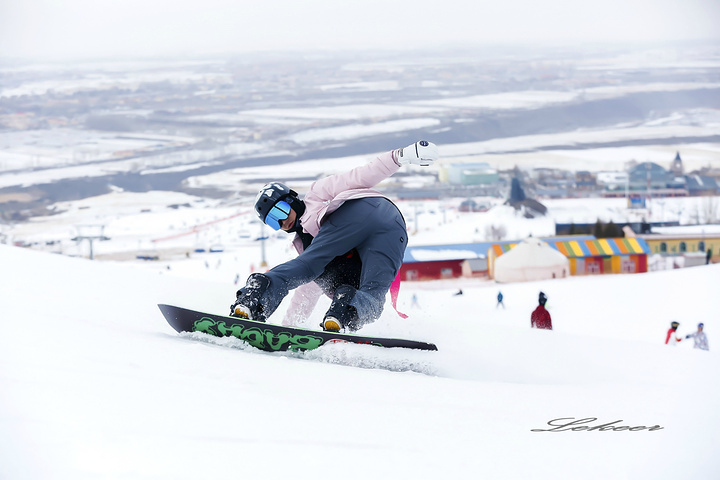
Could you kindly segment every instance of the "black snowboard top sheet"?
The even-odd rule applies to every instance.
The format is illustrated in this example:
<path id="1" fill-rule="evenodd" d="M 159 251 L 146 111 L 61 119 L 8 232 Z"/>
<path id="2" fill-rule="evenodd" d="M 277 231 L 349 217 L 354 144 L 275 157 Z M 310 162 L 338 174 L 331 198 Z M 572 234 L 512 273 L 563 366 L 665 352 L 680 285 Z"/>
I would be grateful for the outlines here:
<path id="1" fill-rule="evenodd" d="M 169 324 L 178 332 L 201 332 L 219 337 L 233 336 L 261 350 L 270 352 L 281 351 L 300 351 L 311 350 L 330 343 L 346 343 L 365 344 L 389 348 L 397 347 L 436 351 L 437 347 L 433 344 L 412 340 L 366 336 L 353 334 L 319 331 L 260 322 L 237 317 L 212 314 L 164 304 L 157 305 Z"/>

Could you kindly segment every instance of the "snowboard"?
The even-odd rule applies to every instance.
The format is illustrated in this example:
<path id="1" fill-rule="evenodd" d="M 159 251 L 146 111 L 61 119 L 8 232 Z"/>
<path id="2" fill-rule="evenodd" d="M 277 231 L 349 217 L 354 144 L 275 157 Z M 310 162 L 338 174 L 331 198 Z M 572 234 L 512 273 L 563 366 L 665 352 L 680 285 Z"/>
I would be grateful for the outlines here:
<path id="1" fill-rule="evenodd" d="M 413 340 L 367 336 L 305 329 L 255 321 L 237 317 L 212 314 L 160 303 L 158 306 L 168 323 L 178 332 L 201 332 L 219 337 L 232 336 L 244 341 L 254 347 L 267 352 L 312 350 L 324 345 L 334 343 L 347 343 L 364 344 L 390 348 L 398 347 L 415 349 L 436 351 L 437 347 L 433 344 Z"/>

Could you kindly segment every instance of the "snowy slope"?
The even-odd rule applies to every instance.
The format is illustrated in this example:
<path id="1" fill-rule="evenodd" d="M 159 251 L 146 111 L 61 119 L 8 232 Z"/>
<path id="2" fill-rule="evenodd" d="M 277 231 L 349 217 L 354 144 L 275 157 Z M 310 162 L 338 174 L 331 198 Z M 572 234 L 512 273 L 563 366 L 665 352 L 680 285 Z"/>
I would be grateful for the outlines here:
<path id="1" fill-rule="evenodd" d="M 0 479 L 395 478 L 595 478 L 710 479 L 720 477 L 719 442 L 720 299 L 716 294 L 720 265 L 640 275 L 581 278 L 501 286 L 508 309 L 495 309 L 496 286 L 489 282 L 458 281 L 404 284 L 400 302 L 411 317 L 405 321 L 388 312 L 366 331 L 436 341 L 439 352 L 385 350 L 369 346 L 333 346 L 303 355 L 267 354 L 250 350 L 234 339 L 202 340 L 203 335 L 177 335 L 165 322 L 154 304 L 164 302 L 224 313 L 233 296 L 234 286 L 163 275 L 121 264 L 94 262 L 0 245 Z M 551 428 L 547 422 L 564 417 L 599 419 L 590 426 L 622 420 L 614 426 L 662 426 L 661 430 L 531 432 Z M 684 342 L 674 349 L 661 344 L 671 319 L 681 321 L 680 333 L 693 332 L 696 321 L 705 321 L 711 352 L 696 351 Z M 546 291 L 555 328 L 554 332 L 529 330 L 529 317 L 539 289 Z M 423 309 L 410 308 L 411 293 L 417 293 Z M 465 295 L 452 296 L 460 286 Z"/>

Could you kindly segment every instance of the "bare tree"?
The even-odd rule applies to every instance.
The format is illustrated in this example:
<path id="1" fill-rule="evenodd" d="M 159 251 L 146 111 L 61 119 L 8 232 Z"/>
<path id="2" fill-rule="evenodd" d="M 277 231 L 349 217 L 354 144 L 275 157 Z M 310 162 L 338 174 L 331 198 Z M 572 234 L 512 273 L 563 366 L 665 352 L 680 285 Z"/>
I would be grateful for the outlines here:
<path id="1" fill-rule="evenodd" d="M 707 196 L 702 198 L 700 207 L 701 213 L 703 219 L 703 223 L 708 224 L 720 223 L 720 203 L 717 196 Z"/>
<path id="2" fill-rule="evenodd" d="M 507 230 L 505 226 L 501 224 L 497 226 L 493 225 L 487 225 L 485 229 L 485 236 L 487 240 L 495 241 L 499 241 L 504 239 L 507 234 Z"/>

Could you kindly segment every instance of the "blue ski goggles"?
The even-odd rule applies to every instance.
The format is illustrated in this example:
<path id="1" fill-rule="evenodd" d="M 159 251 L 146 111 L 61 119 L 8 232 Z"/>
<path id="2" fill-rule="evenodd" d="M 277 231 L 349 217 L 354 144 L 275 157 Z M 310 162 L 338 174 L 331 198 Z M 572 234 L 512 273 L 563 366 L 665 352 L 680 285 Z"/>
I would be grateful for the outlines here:
<path id="1" fill-rule="evenodd" d="M 281 230 L 281 222 L 288 218 L 291 208 L 287 202 L 283 201 L 278 201 L 271 209 L 266 216 L 265 223 L 269 226 L 274 230 Z"/>

